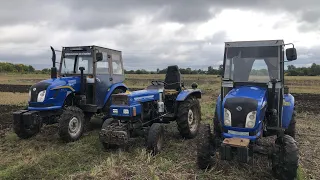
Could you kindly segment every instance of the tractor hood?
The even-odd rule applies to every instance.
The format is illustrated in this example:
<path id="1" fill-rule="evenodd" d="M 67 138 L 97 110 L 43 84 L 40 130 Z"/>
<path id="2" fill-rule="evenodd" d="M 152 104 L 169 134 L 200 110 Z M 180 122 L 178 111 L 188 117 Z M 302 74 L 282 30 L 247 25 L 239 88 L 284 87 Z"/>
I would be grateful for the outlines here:
<path id="1" fill-rule="evenodd" d="M 267 89 L 265 88 L 254 86 L 241 86 L 233 89 L 226 95 L 225 100 L 229 99 L 230 98 L 247 98 L 252 99 L 257 101 L 258 106 L 260 106 L 261 107 L 264 101 L 266 94 Z"/>
<path id="2" fill-rule="evenodd" d="M 255 112 L 257 115 L 256 121 L 260 121 L 260 114 L 262 107 L 264 107 L 266 100 L 266 93 L 267 89 L 265 88 L 254 86 L 239 86 L 241 87 L 236 87 L 229 92 L 224 99 L 223 104 L 223 108 L 229 111 L 231 118 L 231 127 L 245 128 L 247 116 L 250 114 Z M 260 123 L 256 123 L 257 126 Z"/>
<path id="3" fill-rule="evenodd" d="M 133 104 L 143 102 L 151 101 L 155 100 L 159 100 L 159 91 L 157 90 L 137 90 L 139 91 L 134 91 L 127 94 L 129 98 L 130 104 Z"/>
<path id="4" fill-rule="evenodd" d="M 30 91 L 31 97 L 30 101 L 33 102 L 37 102 L 37 98 L 39 93 L 42 91 L 46 90 L 46 97 L 51 96 L 53 92 L 53 90 L 63 89 L 67 89 L 67 91 L 69 91 L 78 92 L 80 89 L 80 77 L 60 77 L 62 78 L 57 78 L 44 80 L 37 83 L 32 86 L 31 85 Z"/>

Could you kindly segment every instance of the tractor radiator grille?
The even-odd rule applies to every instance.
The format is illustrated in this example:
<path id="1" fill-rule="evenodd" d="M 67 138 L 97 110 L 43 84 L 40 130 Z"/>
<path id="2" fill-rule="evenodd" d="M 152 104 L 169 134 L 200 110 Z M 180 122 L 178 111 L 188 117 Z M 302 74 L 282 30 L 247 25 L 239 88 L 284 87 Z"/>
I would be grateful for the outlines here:
<path id="1" fill-rule="evenodd" d="M 125 94 L 113 94 L 112 97 L 112 105 L 129 105 L 129 99 L 127 95 Z"/>
<path id="2" fill-rule="evenodd" d="M 231 112 L 231 116 L 232 124 L 231 122 L 232 127 L 234 127 L 245 128 L 246 118 L 247 114 L 252 111 L 256 111 L 257 109 L 258 104 L 257 100 L 249 98 L 244 98 L 240 97 L 242 98 L 228 98 L 225 103 L 224 107 L 230 111 Z"/>

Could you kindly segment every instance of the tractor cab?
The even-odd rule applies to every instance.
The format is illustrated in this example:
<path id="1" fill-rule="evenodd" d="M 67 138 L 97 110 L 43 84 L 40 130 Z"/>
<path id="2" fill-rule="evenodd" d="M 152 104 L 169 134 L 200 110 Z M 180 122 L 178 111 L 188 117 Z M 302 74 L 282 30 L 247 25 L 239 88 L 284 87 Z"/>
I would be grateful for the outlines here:
<path id="1" fill-rule="evenodd" d="M 95 46 L 82 46 L 80 47 L 63 47 L 61 59 L 60 64 L 59 73 L 60 77 L 64 78 L 65 77 L 73 79 L 74 82 L 79 81 L 81 82 L 80 90 L 79 93 L 85 97 L 87 104 L 95 104 L 98 108 L 102 108 L 105 103 L 105 98 L 98 98 L 101 97 L 106 97 L 107 93 L 110 89 L 111 85 L 118 83 L 122 83 L 124 80 L 124 72 L 123 67 L 122 56 L 121 51 L 114 50 L 106 48 Z"/>

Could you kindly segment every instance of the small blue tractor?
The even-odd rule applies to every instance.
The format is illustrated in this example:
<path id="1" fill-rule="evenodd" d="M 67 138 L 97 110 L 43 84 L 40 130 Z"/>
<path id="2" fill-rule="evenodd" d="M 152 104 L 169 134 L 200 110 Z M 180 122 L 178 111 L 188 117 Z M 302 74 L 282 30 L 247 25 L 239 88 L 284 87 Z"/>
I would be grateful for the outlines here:
<path id="1" fill-rule="evenodd" d="M 62 47 L 59 73 L 56 67 L 56 55 L 55 51 L 51 46 L 53 67 L 51 69 L 51 79 L 41 81 L 31 87 L 29 91 L 29 99 L 27 109 L 17 111 L 13 113 L 13 124 L 15 133 L 22 139 L 30 138 L 39 132 L 43 124 L 48 124 L 59 123 L 59 135 L 64 142 L 77 141 L 82 135 L 85 127 L 94 114 L 101 114 L 106 116 L 110 116 L 109 111 L 111 95 L 117 93 L 124 92 L 128 89 L 123 83 L 125 77 L 123 68 L 122 55 L 121 51 L 114 50 L 96 46 L 80 46 L 76 47 Z"/>
<path id="2" fill-rule="evenodd" d="M 217 99 L 216 104 L 213 122 L 213 134 L 209 124 L 204 124 L 200 126 L 197 141 L 197 164 L 200 169 L 205 169 L 209 167 L 213 164 L 215 154 L 223 160 L 231 160 L 234 156 L 241 162 L 248 163 L 253 156 L 253 152 L 267 153 L 272 161 L 272 170 L 276 178 L 281 179 L 293 179 L 297 176 L 297 172 L 299 156 L 297 144 L 295 140 L 295 112 L 294 97 L 288 92 L 288 88 L 284 86 L 284 61 L 284 54 L 285 45 L 283 40 L 267 40 L 263 41 L 251 41 L 225 42 L 225 48 L 221 88 L 221 92 Z M 275 142 L 272 147 L 263 147 L 259 138 L 267 136 L 276 136 Z M 286 57 L 289 62 L 297 59 L 296 49 L 292 43 L 293 48 L 286 48 Z"/>
<path id="3" fill-rule="evenodd" d="M 110 111 L 112 118 L 107 119 L 102 126 L 99 137 L 101 142 L 105 149 L 122 147 L 126 148 L 130 138 L 139 137 L 145 137 L 147 149 L 154 155 L 161 151 L 163 144 L 163 140 L 164 128 L 161 123 L 169 123 L 175 120 L 181 136 L 185 138 L 193 138 L 197 135 L 201 117 L 201 113 L 200 104 L 198 99 L 201 98 L 201 91 L 197 88 L 197 84 L 193 83 L 191 89 L 186 89 L 181 81 L 181 75 L 178 66 L 168 66 L 165 81 L 151 81 L 152 84 L 145 89 L 136 91 L 116 94 L 112 95 L 112 100 L 110 108 Z"/>

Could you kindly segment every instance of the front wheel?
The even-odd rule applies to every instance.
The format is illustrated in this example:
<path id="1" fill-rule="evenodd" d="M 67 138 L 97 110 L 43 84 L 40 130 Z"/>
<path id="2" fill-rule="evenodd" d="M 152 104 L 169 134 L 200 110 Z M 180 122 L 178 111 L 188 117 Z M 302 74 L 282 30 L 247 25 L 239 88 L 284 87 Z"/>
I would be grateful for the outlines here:
<path id="1" fill-rule="evenodd" d="M 194 97 L 189 97 L 184 101 L 180 103 L 178 109 L 176 122 L 177 122 L 179 132 L 182 137 L 190 139 L 190 138 L 194 138 L 197 134 L 198 132 L 201 119 L 201 110 L 199 100 Z"/>
<path id="2" fill-rule="evenodd" d="M 85 117 L 83 112 L 80 108 L 73 106 L 69 106 L 64 109 L 62 115 L 60 116 L 59 123 L 59 135 L 62 140 L 66 142 L 70 142 L 78 140 L 82 136 L 84 129 Z"/>
<path id="3" fill-rule="evenodd" d="M 158 154 L 161 150 L 163 146 L 164 136 L 164 130 L 163 126 L 159 123 L 154 123 L 150 128 L 148 133 L 147 140 L 147 148 L 150 152 L 151 150 L 152 155 L 154 155 Z"/>
<path id="4" fill-rule="evenodd" d="M 292 180 L 296 178 L 297 177 L 297 173 L 299 156 L 298 149 L 296 141 L 292 137 L 288 135 L 284 135 L 284 136 L 281 141 L 280 136 L 276 141 L 277 150 L 272 156 L 272 167 L 273 173 L 276 178 L 280 180 Z"/>
<path id="5" fill-rule="evenodd" d="M 211 139 L 212 135 L 211 137 L 210 125 L 208 124 L 201 124 L 199 129 L 199 133 L 197 137 L 196 144 L 197 142 L 197 164 L 200 169 L 205 169 L 210 168 L 212 164 L 212 159 L 211 154 L 212 149 L 211 146 L 213 145 Z"/>

